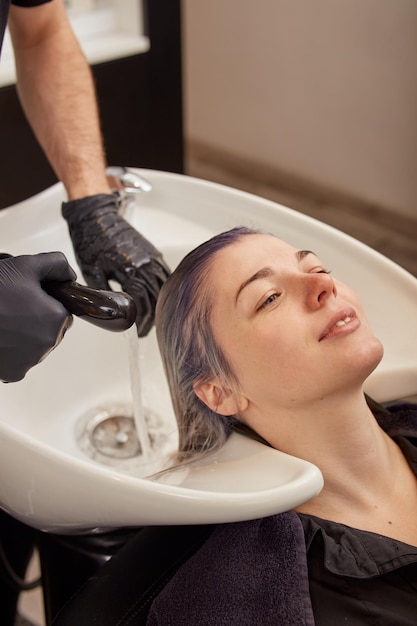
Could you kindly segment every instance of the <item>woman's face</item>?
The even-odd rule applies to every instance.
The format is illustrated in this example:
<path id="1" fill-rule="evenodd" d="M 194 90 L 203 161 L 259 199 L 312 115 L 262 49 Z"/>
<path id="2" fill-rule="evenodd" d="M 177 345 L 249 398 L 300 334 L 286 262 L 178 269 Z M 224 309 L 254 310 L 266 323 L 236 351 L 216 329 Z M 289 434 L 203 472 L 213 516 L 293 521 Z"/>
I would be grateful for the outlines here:
<path id="1" fill-rule="evenodd" d="M 382 346 L 372 333 L 359 300 L 352 290 L 328 274 L 326 268 L 316 255 L 308 251 L 299 251 L 271 235 L 255 234 L 243 236 L 238 242 L 223 249 L 214 257 L 209 276 L 210 284 L 214 295 L 211 322 L 214 335 L 239 380 L 241 392 L 250 404 L 262 410 L 273 410 L 278 407 L 294 408 L 350 386 L 359 387 L 382 358 Z"/>

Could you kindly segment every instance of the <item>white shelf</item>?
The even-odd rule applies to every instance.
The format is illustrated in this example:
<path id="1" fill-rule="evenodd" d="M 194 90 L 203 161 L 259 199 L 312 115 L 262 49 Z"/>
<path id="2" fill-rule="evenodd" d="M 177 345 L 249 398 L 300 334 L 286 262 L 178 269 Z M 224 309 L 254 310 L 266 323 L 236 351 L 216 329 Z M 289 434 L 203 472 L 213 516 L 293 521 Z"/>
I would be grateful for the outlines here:
<path id="1" fill-rule="evenodd" d="M 143 29 L 140 2 L 136 0 L 114 0 L 113 6 L 96 9 L 90 12 L 73 14 L 69 13 L 70 21 L 88 61 L 92 65 L 147 52 L 150 47 L 149 38 L 143 34 Z M 16 76 L 13 50 L 9 33 L 6 29 L 0 64 L 0 87 L 16 83 Z"/>

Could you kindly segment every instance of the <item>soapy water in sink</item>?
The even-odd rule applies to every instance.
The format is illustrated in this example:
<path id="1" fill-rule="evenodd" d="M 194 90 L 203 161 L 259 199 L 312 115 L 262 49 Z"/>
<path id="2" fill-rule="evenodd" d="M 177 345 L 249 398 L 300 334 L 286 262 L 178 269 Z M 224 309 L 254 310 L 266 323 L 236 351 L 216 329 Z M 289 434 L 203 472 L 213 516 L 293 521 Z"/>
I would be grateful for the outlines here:
<path id="1" fill-rule="evenodd" d="M 85 455 L 96 462 L 109 466 L 123 473 L 142 478 L 164 469 L 169 463 L 170 459 L 177 448 L 178 438 L 170 422 L 162 418 L 158 413 L 147 407 L 143 406 L 140 369 L 140 344 L 134 327 L 125 333 L 127 339 L 131 390 L 131 402 L 117 400 L 96 406 L 84 413 L 75 423 L 75 435 L 78 446 Z"/>

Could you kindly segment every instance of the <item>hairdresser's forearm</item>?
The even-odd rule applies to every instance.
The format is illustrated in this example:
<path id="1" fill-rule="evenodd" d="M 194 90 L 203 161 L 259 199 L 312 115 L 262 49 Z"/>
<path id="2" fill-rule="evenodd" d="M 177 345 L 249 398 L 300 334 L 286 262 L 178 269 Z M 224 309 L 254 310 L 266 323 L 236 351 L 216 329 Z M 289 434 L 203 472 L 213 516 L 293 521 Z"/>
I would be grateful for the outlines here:
<path id="1" fill-rule="evenodd" d="M 64 184 L 70 199 L 101 193 L 109 193 L 104 171 L 105 163 L 93 81 L 89 67 L 68 22 L 61 0 L 55 1 L 29 10 L 12 6 L 9 23 L 15 52 L 18 78 L 18 92 L 24 110 L 37 138 L 57 176 Z M 28 24 L 27 13 L 32 24 Z"/>

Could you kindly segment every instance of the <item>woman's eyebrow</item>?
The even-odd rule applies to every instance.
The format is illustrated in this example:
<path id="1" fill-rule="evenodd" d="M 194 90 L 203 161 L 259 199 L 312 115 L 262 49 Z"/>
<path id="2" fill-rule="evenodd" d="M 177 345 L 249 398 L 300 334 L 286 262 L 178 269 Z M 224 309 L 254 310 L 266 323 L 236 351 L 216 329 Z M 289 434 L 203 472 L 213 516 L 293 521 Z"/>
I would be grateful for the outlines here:
<path id="1" fill-rule="evenodd" d="M 311 254 L 315 256 L 316 256 L 314 252 L 310 250 L 300 250 L 296 252 L 296 257 L 299 262 L 300 262 L 307 256 Z"/>
<path id="2" fill-rule="evenodd" d="M 237 291 L 235 299 L 235 303 L 236 303 L 243 289 L 256 280 L 265 278 L 269 277 L 273 274 L 273 270 L 269 267 L 262 268 L 242 283 Z"/>
<path id="3" fill-rule="evenodd" d="M 235 299 L 236 304 L 243 289 L 253 282 L 257 280 L 269 277 L 274 273 L 271 267 L 265 266 L 267 267 L 262 268 L 242 283 L 237 291 Z M 300 250 L 295 253 L 295 255 L 299 263 L 307 256 L 311 254 L 315 256 L 315 253 L 309 250 Z"/>

